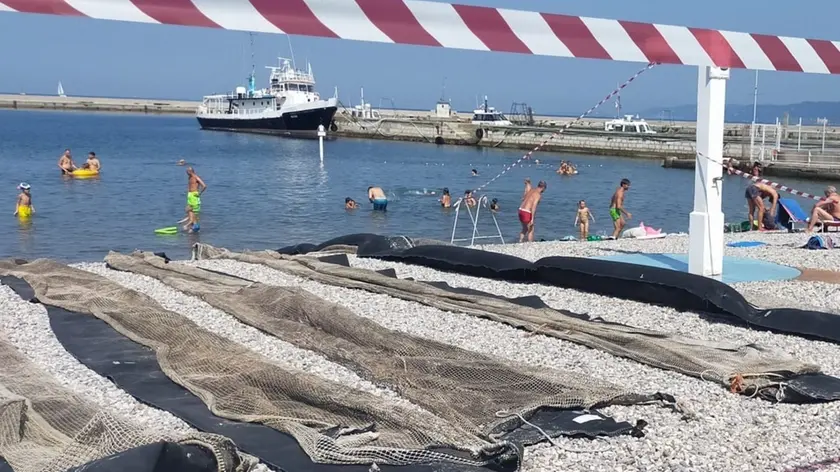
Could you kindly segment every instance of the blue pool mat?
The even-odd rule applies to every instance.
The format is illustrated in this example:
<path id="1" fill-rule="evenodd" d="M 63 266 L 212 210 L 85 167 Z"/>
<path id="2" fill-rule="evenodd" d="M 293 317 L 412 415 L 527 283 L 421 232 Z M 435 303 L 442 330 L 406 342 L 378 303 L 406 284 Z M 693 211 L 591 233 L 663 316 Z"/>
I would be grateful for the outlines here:
<path id="1" fill-rule="evenodd" d="M 790 267 L 755 259 L 724 256 L 723 261 L 723 274 L 721 280 L 728 284 L 742 282 L 782 280 L 790 280 L 796 278 L 802 273 L 798 270 Z M 688 254 L 658 254 L 634 253 L 592 257 L 596 259 L 643 265 L 668 269 L 684 272 L 688 272 Z"/>

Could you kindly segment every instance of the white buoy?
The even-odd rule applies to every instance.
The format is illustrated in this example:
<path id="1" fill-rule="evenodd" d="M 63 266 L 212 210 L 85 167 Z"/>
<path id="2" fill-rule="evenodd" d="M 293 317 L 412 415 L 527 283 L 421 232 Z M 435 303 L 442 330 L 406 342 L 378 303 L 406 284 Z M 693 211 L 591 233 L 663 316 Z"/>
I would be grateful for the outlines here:
<path id="1" fill-rule="evenodd" d="M 319 141 L 319 151 L 320 161 L 322 165 L 324 161 L 324 139 L 326 135 L 325 127 L 323 125 L 319 125 L 317 134 Z"/>

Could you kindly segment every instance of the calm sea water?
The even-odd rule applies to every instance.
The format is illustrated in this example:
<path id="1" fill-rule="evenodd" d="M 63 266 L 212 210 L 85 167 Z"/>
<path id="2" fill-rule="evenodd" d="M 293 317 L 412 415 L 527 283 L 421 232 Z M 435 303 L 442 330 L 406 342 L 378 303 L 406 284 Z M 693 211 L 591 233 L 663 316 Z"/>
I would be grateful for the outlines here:
<path id="1" fill-rule="evenodd" d="M 69 261 L 101 259 L 109 250 L 126 251 L 137 249 L 164 251 L 173 257 L 188 257 L 190 245 L 197 240 L 234 249 L 264 249 L 302 242 L 317 242 L 347 233 L 368 232 L 449 239 L 455 212 L 442 210 L 431 193 L 448 186 L 454 197 L 485 182 L 521 156 L 522 152 L 421 144 L 343 139 L 327 142 L 324 167 L 319 164 L 317 141 L 201 131 L 192 117 L 16 111 L 0 111 L 0 204 L 7 212 L 0 216 L 0 257 L 49 257 Z M 536 238 L 553 239 L 576 233 L 573 223 L 577 201 L 585 198 L 597 219 L 590 230 L 595 233 L 612 231 L 607 213 L 610 197 L 620 178 L 630 178 L 633 184 L 625 205 L 634 214 L 633 224 L 641 222 L 671 232 L 687 230 L 693 195 L 693 172 L 661 169 L 660 162 L 622 158 L 574 156 L 543 153 L 536 156 L 542 164 L 515 168 L 487 188 L 488 195 L 499 200 L 503 210 L 496 216 L 507 241 L 514 241 L 520 228 L 516 215 L 525 177 L 549 182 L 538 216 Z M 191 162 L 209 187 L 203 198 L 201 233 L 194 235 L 159 236 L 153 230 L 172 225 L 184 215 L 186 185 L 185 168 L 174 165 L 181 157 Z M 97 152 L 104 169 L 99 179 L 81 180 L 62 178 L 57 167 L 58 155 L 69 146 L 79 164 L 90 150 Z M 21 223 L 13 215 L 17 183 L 30 182 L 37 213 L 29 223 Z M 727 221 L 745 220 L 744 184 L 734 179 L 725 185 Z M 391 197 L 387 214 L 372 212 L 365 196 L 368 185 L 382 186 Z M 563 178 L 554 172 L 561 158 L 576 161 L 580 174 Z M 819 191 L 825 183 L 789 181 L 789 185 L 808 191 Z M 483 214 L 479 219 L 480 234 L 494 234 L 493 220 Z M 348 195 L 363 204 L 361 209 L 347 213 L 342 206 Z M 459 224 L 458 237 L 467 237 L 472 230 L 464 213 Z M 477 178 L 470 175 L 473 167 L 479 171 Z"/>

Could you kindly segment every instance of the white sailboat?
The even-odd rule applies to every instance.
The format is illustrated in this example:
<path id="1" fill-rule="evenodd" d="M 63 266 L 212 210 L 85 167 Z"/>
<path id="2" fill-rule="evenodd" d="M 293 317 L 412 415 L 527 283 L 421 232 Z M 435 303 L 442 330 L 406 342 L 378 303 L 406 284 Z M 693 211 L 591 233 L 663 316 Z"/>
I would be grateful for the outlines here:
<path id="1" fill-rule="evenodd" d="M 61 82 L 59 80 L 57 93 L 59 97 L 66 97 L 66 95 Z"/>

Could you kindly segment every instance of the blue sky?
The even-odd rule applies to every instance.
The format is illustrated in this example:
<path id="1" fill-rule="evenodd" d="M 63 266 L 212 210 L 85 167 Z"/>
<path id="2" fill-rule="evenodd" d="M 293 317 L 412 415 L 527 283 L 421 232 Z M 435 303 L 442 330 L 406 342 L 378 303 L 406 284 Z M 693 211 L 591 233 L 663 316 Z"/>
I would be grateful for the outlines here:
<path id="1" fill-rule="evenodd" d="M 197 99 L 206 94 L 227 91 L 244 82 L 251 65 L 248 33 L 218 30 L 110 22 L 85 19 L 0 13 L 0 92 L 54 93 L 60 79 L 69 95 Z M 487 95 L 495 106 L 507 111 L 513 102 L 527 102 L 538 113 L 578 113 L 588 108 L 641 66 L 636 64 L 450 50 L 299 37 L 291 37 L 298 65 L 309 58 L 322 94 L 331 96 L 336 85 L 343 103 L 356 103 L 363 85 L 367 100 L 377 106 L 383 97 L 392 99 L 398 108 L 431 108 L 440 95 L 445 76 L 448 96 L 457 110 L 468 110 L 474 107 L 476 95 Z M 801 2 L 772 2 L 752 0 L 706 0 L 702 2 L 677 2 L 670 0 L 607 1 L 603 0 L 460 0 L 461 3 L 600 17 L 838 40 L 837 19 L 840 15 L 840 1 L 808 0 Z M 626 112 L 696 102 L 696 67 L 660 66 L 647 73 L 621 96 Z M 765 72 L 760 75 L 760 102 L 781 104 L 812 100 L 840 101 L 840 77 Z M 286 36 L 261 34 L 254 35 L 259 87 L 268 80 L 264 65 L 274 64 L 276 56 L 290 54 Z M 749 71 L 734 71 L 728 87 L 728 103 L 752 103 L 754 75 Z"/>

